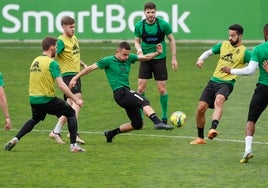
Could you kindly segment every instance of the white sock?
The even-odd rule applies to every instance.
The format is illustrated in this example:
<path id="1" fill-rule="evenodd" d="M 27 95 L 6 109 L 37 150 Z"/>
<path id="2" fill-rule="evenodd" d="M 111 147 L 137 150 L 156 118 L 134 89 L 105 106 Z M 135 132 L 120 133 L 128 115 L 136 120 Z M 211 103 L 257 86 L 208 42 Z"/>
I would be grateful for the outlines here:
<path id="1" fill-rule="evenodd" d="M 61 131 L 62 125 L 58 123 L 57 123 L 55 127 L 53 132 L 59 134 Z"/>
<path id="2" fill-rule="evenodd" d="M 252 150 L 252 146 L 253 136 L 246 136 L 245 139 L 245 152 L 251 151 Z"/>
<path id="3" fill-rule="evenodd" d="M 16 137 L 15 137 L 11 140 L 17 143 L 18 142 L 18 138 Z"/>
<path id="4" fill-rule="evenodd" d="M 77 143 L 74 143 L 70 144 L 71 147 L 73 147 L 77 146 Z"/>

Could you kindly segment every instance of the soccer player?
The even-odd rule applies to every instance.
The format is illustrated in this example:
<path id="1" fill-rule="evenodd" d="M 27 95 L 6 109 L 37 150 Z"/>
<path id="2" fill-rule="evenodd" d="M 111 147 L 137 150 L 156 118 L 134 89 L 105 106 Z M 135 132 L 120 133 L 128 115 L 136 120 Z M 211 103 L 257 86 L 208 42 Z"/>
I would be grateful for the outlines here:
<path id="1" fill-rule="evenodd" d="M 248 65 L 242 69 L 235 69 L 231 67 L 222 67 L 221 71 L 235 75 L 250 75 L 256 72 L 257 69 L 259 69 L 259 78 L 257 83 L 256 88 L 250 102 L 248 114 L 247 121 L 245 129 L 245 151 L 243 156 L 240 162 L 243 163 L 247 163 L 253 156 L 252 146 L 253 138 L 255 131 L 255 125 L 263 111 L 265 110 L 268 104 L 268 65 L 268 26 L 268 22 L 263 29 L 263 33 L 265 41 L 253 48 L 253 49 L 250 61 Z"/>
<path id="2" fill-rule="evenodd" d="M 1 71 L 0 73 L 0 106 L 2 110 L 5 120 L 5 124 L 4 126 L 5 130 L 10 130 L 12 127 L 11 119 L 10 118 L 8 106 L 7 99 L 4 88 L 4 81 Z"/>
<path id="3" fill-rule="evenodd" d="M 80 65 L 85 69 L 86 65 L 80 58 L 80 49 L 77 37 L 74 35 L 75 29 L 75 21 L 72 17 L 64 16 L 61 20 L 61 24 L 63 29 L 63 33 L 58 37 L 57 46 L 57 59 L 59 63 L 63 80 L 67 86 L 74 75 L 80 71 Z M 62 139 L 60 132 L 62 127 L 66 122 L 67 118 L 63 116 L 59 118 L 57 123 L 53 131 L 49 135 L 50 138 L 55 139 L 56 143 L 62 144 L 66 143 Z M 81 80 L 78 80 L 76 85 L 71 90 L 78 98 L 82 99 Z M 66 100 L 72 107 L 75 111 L 77 120 L 80 110 L 80 106 L 78 105 L 65 95 L 64 96 L 64 100 Z M 79 143 L 83 144 L 86 142 L 80 138 L 78 133 L 76 138 Z"/>
<path id="4" fill-rule="evenodd" d="M 138 130 L 142 128 L 143 122 L 140 110 L 142 108 L 146 116 L 147 116 L 153 121 L 155 129 L 161 129 L 170 130 L 174 127 L 167 125 L 160 120 L 150 105 L 148 100 L 143 97 L 136 92 L 130 89 L 129 84 L 129 76 L 131 65 L 132 64 L 139 60 L 148 60 L 162 53 L 162 47 L 159 43 L 157 46 L 155 52 L 149 54 L 143 55 L 130 54 L 130 47 L 129 43 L 125 42 L 121 42 L 118 46 L 115 55 L 108 56 L 103 58 L 97 62 L 79 72 L 70 82 L 69 87 L 73 87 L 78 79 L 82 76 L 91 72 L 97 69 L 104 69 L 109 83 L 112 89 L 113 93 L 114 99 L 118 105 L 124 108 L 131 122 L 126 123 L 113 130 L 105 131 L 104 135 L 106 136 L 106 142 L 111 143 L 115 135 L 128 132 L 134 130 Z"/>
<path id="5" fill-rule="evenodd" d="M 224 104 L 233 90 L 234 85 L 236 80 L 235 80 L 237 76 L 228 74 L 221 71 L 221 68 L 225 66 L 229 66 L 233 68 L 240 68 L 249 62 L 251 53 L 243 44 L 242 46 L 243 27 L 238 24 L 234 24 L 229 27 L 229 40 L 224 41 L 220 42 L 215 45 L 210 49 L 202 53 L 195 64 L 200 68 L 204 67 L 203 66 L 204 60 L 210 56 L 215 54 L 219 54 L 219 59 L 215 70 L 210 80 L 209 80 L 200 97 L 196 112 L 197 138 L 190 143 L 193 144 L 205 144 L 206 142 L 204 138 L 205 114 L 208 108 L 214 109 L 212 116 L 211 126 L 208 132 L 208 138 L 212 139 L 218 135 L 216 129 L 222 116 Z"/>
<path id="6" fill-rule="evenodd" d="M 135 37 L 135 47 L 137 51 L 137 54 L 147 54 L 155 51 L 155 44 L 161 43 L 163 47 L 163 53 L 151 60 L 147 61 L 141 61 L 139 70 L 138 83 L 138 93 L 145 97 L 145 93 L 148 79 L 150 79 L 154 76 L 155 81 L 156 79 L 158 89 L 160 94 L 160 101 L 162 112 L 162 121 L 167 123 L 168 101 L 168 95 L 166 86 L 166 82 L 168 78 L 168 75 L 166 63 L 166 48 L 165 35 L 169 41 L 171 52 L 171 60 L 172 68 L 176 71 L 178 67 L 176 56 L 176 44 L 172 32 L 170 25 L 164 20 L 156 17 L 156 6 L 153 2 L 149 2 L 144 4 L 144 9 L 145 19 L 140 21 L 135 24 L 135 29 L 134 33 Z"/>
<path id="7" fill-rule="evenodd" d="M 79 106 L 83 106 L 83 101 L 78 97 L 72 93 L 66 84 L 64 83 L 60 73 L 60 69 L 58 63 L 54 60 L 55 54 L 56 56 L 57 39 L 50 37 L 46 37 L 42 42 L 43 54 L 35 58 L 32 63 L 30 68 L 29 89 L 29 97 L 31 108 L 32 113 L 32 117 L 27 121 L 19 131 L 14 138 L 13 138 L 6 144 L 4 148 L 9 151 L 13 148 L 22 137 L 28 133 L 33 129 L 35 125 L 44 120 L 47 114 L 58 116 L 56 117 L 65 116 L 67 119 L 68 125 L 68 129 L 70 133 L 70 152 L 81 152 L 85 150 L 79 146 L 76 142 L 77 126 L 77 122 L 74 109 L 65 101 L 55 96 L 55 81 L 60 89 Z"/>

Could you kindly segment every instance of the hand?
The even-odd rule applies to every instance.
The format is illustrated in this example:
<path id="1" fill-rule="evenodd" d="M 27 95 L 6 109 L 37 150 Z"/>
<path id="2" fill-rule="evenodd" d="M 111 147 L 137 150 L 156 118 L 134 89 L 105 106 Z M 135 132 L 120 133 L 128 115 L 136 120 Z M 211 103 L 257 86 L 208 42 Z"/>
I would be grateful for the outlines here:
<path id="1" fill-rule="evenodd" d="M 5 118 L 5 127 L 4 125 L 5 130 L 10 130 L 12 127 L 11 121 L 9 117 L 7 118 Z"/>
<path id="2" fill-rule="evenodd" d="M 143 55 L 143 52 L 141 48 L 140 47 L 137 51 L 137 55 Z"/>
<path id="3" fill-rule="evenodd" d="M 83 64 L 83 68 L 86 69 L 88 67 L 87 64 Z"/>
<path id="4" fill-rule="evenodd" d="M 178 64 L 176 59 L 172 59 L 172 69 L 176 72 L 178 68 Z"/>
<path id="5" fill-rule="evenodd" d="M 162 43 L 161 45 L 160 43 L 156 45 L 156 49 L 160 56 L 161 53 L 162 55 L 163 50 Z"/>
<path id="6" fill-rule="evenodd" d="M 204 67 L 203 66 L 203 62 L 204 64 L 203 60 L 199 59 L 198 59 L 196 63 L 196 65 L 200 68 Z"/>
<path id="7" fill-rule="evenodd" d="M 223 67 L 222 66 L 221 71 L 229 74 L 231 73 L 231 68 L 229 67 L 225 67 L 227 66 Z"/>
<path id="8" fill-rule="evenodd" d="M 77 98 L 74 102 L 79 106 L 82 107 L 83 105 L 83 100 L 78 98 L 78 100 Z"/>
<path id="9" fill-rule="evenodd" d="M 268 60 L 265 60 L 263 63 L 263 67 L 268 74 Z"/>
<path id="10" fill-rule="evenodd" d="M 71 89 L 75 86 L 76 82 L 76 81 L 73 77 L 69 83 L 68 87 Z"/>

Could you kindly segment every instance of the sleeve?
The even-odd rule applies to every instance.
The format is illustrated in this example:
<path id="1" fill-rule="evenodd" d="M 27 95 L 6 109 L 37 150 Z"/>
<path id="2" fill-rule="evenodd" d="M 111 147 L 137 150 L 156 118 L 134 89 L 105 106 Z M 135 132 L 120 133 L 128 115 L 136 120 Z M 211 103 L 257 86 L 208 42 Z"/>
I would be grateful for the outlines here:
<path id="1" fill-rule="evenodd" d="M 263 60 L 260 59 L 260 55 L 258 54 L 262 54 L 261 50 L 257 47 L 254 47 L 252 51 L 251 57 L 250 61 L 260 62 Z"/>
<path id="2" fill-rule="evenodd" d="M 0 73 L 0 86 L 4 87 L 2 86 L 4 86 L 4 82 L 3 77 L 1 71 Z"/>
<path id="3" fill-rule="evenodd" d="M 103 58 L 98 61 L 96 63 L 99 69 L 103 69 L 109 66 L 108 61 L 106 61 L 106 58 Z"/>
<path id="4" fill-rule="evenodd" d="M 214 54 L 220 54 L 220 50 L 222 45 L 222 42 L 220 42 L 216 44 L 211 48 L 213 53 Z"/>
<path id="5" fill-rule="evenodd" d="M 60 39 L 58 39 L 57 42 L 57 54 L 63 53 L 61 52 L 63 51 L 65 47 L 64 42 Z"/>
<path id="6" fill-rule="evenodd" d="M 172 30 L 168 22 L 164 22 L 164 31 L 166 36 L 167 36 L 172 33 Z"/>
<path id="7" fill-rule="evenodd" d="M 258 65 L 259 63 L 255 61 L 250 61 L 248 65 L 248 66 L 245 67 L 241 69 L 231 69 L 230 73 L 236 75 L 251 75 L 251 74 L 255 73 L 256 69 L 257 71 Z"/>
<path id="8" fill-rule="evenodd" d="M 209 57 L 209 56 L 213 55 L 213 53 L 212 49 L 210 49 L 202 53 L 198 59 L 201 59 L 203 61 Z"/>
<path id="9" fill-rule="evenodd" d="M 251 51 L 247 49 L 246 49 L 245 53 L 244 60 L 245 63 L 249 63 L 250 61 L 251 55 Z"/>
<path id="10" fill-rule="evenodd" d="M 137 37 L 141 37 L 141 32 L 140 31 L 142 26 L 141 22 L 143 21 L 139 22 L 138 21 L 135 25 L 134 32 L 134 36 Z"/>
<path id="11" fill-rule="evenodd" d="M 202 53 L 198 59 L 200 59 L 204 61 L 206 59 L 210 56 L 214 54 L 218 54 L 220 53 L 221 45 L 222 47 L 222 42 L 218 42 L 220 43 L 215 44 L 212 48 Z"/>
<path id="12" fill-rule="evenodd" d="M 50 64 L 49 68 L 53 78 L 55 79 L 56 78 L 61 76 L 59 64 L 58 65 L 57 61 L 53 60 Z"/>
<path id="13" fill-rule="evenodd" d="M 136 54 L 131 53 L 129 56 L 129 59 L 133 65 L 137 60 L 138 62 L 138 55 Z"/>

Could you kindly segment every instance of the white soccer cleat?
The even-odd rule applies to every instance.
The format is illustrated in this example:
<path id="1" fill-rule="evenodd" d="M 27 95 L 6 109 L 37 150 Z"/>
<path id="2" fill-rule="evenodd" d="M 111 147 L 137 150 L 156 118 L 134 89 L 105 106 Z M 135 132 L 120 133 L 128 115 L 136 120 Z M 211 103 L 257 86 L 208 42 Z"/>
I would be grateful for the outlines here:
<path id="1" fill-rule="evenodd" d="M 65 144 L 65 142 L 63 141 L 60 133 L 54 133 L 54 131 L 51 131 L 49 135 L 49 137 L 55 140 L 57 142 L 55 143 L 61 144 Z"/>
<path id="2" fill-rule="evenodd" d="M 82 152 L 87 151 L 85 149 L 76 144 L 71 144 L 70 149 L 71 152 Z"/>

